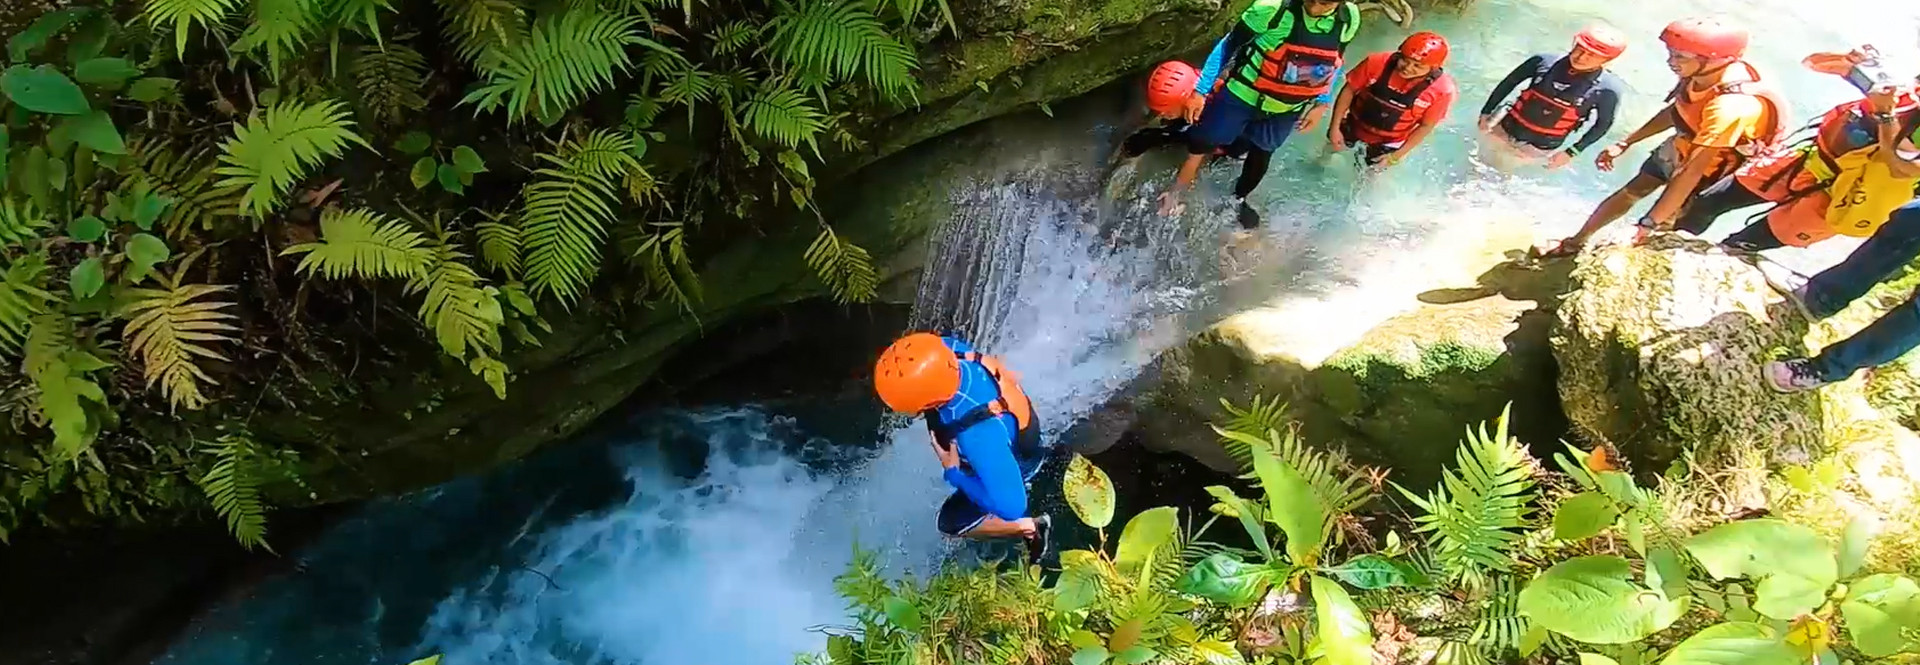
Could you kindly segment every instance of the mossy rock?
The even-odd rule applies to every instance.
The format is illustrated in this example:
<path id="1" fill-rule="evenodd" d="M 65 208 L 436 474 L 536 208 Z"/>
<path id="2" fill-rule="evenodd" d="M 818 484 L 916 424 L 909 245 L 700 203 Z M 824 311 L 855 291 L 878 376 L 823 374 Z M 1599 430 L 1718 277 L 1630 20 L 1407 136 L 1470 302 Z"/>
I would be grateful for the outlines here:
<path id="1" fill-rule="evenodd" d="M 1866 387 L 1866 395 L 1870 403 L 1888 417 L 1893 419 L 1909 430 L 1920 430 L 1920 354 L 1910 354 L 1900 360 L 1869 371 Z"/>
<path id="2" fill-rule="evenodd" d="M 1690 450 L 1710 458 L 1742 448 L 1756 448 L 1791 459 L 1807 459 L 1821 451 L 1823 417 L 1816 393 L 1780 394 L 1768 386 L 1762 374 L 1765 361 L 1804 353 L 1805 326 L 1753 265 L 1715 249 L 1710 243 L 1673 235 L 1660 235 L 1640 247 L 1616 246 L 1598 248 L 1581 256 L 1572 274 L 1573 288 L 1558 309 L 1551 344 L 1560 369 L 1558 388 L 1567 414 L 1584 439 L 1612 444 L 1630 459 L 1660 469 Z"/>

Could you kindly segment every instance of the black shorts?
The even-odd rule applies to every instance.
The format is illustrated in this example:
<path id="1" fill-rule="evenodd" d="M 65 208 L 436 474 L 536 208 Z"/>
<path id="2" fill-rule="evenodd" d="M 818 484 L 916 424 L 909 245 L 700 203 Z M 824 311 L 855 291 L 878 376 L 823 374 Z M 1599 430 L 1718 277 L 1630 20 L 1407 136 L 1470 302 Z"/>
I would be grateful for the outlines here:
<path id="1" fill-rule="evenodd" d="M 1498 127 L 1512 142 L 1545 151 L 1551 151 L 1559 149 L 1568 137 L 1564 135 L 1557 137 L 1552 137 L 1539 133 L 1520 124 L 1510 112 L 1498 123 Z"/>
<path id="2" fill-rule="evenodd" d="M 989 514 L 960 491 L 956 490 L 940 506 L 937 518 L 938 530 L 949 536 L 961 536 L 971 531 L 984 521 Z M 1015 443 L 1016 461 L 1028 486 L 1029 503 L 1031 507 L 1033 497 L 1032 482 L 1045 466 L 1045 462 L 1051 457 L 1051 450 L 1042 448 L 1039 424 L 1036 417 L 1028 427 L 1018 433 L 1019 440 Z M 1032 458 L 1022 458 L 1017 453 L 1022 450 L 1045 450 L 1048 451 Z"/>
<path id="3" fill-rule="evenodd" d="M 1381 144 L 1363 142 L 1353 138 L 1356 134 L 1353 129 L 1352 120 L 1350 119 L 1342 124 L 1342 133 L 1349 138 L 1349 146 L 1357 144 L 1362 147 L 1364 151 L 1363 159 L 1365 164 L 1369 166 L 1377 165 L 1388 156 L 1397 152 L 1404 147 L 1404 140 Z"/>

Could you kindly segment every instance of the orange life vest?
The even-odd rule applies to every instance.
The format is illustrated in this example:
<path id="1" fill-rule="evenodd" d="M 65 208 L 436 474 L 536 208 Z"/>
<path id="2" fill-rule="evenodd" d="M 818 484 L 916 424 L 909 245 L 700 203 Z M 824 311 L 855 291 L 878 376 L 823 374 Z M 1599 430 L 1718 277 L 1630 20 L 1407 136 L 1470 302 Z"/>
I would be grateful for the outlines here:
<path id="1" fill-rule="evenodd" d="M 995 382 L 997 394 L 995 398 L 964 413 L 951 421 L 942 420 L 935 408 L 924 413 L 928 427 L 942 443 L 950 444 L 955 435 L 971 427 L 1005 414 L 1013 414 L 1018 430 L 1024 431 L 1033 426 L 1034 415 L 1031 401 L 1019 384 L 1017 374 L 1007 369 L 999 357 L 973 352 L 955 353 L 960 362 L 978 363 Z"/>
<path id="2" fill-rule="evenodd" d="M 1298 104 L 1313 100 L 1329 91 L 1342 66 L 1344 54 L 1349 42 L 1344 39 L 1349 23 L 1346 7 L 1337 8 L 1333 28 L 1324 34 L 1313 32 L 1306 27 L 1309 19 L 1303 12 L 1303 0 L 1296 0 L 1287 4 L 1286 8 L 1273 14 L 1267 29 L 1283 15 L 1291 18 L 1290 30 L 1281 43 L 1271 50 L 1261 53 L 1255 43 L 1248 43 L 1240 60 L 1249 63 L 1258 63 L 1257 67 L 1236 67 L 1231 75 L 1265 96 L 1286 104 Z M 1228 77 L 1222 76 L 1219 81 L 1224 82 Z"/>
<path id="3" fill-rule="evenodd" d="M 1691 92 L 1691 79 L 1680 81 L 1667 96 L 1676 133 L 1689 147 L 1697 131 L 1707 104 L 1721 95 L 1740 94 L 1752 96 L 1762 101 L 1766 117 L 1758 134 L 1745 144 L 1735 147 L 1736 156 L 1730 163 L 1724 164 L 1703 183 L 1717 179 L 1749 157 L 1760 154 L 1778 143 L 1788 132 L 1785 113 L 1791 108 L 1784 98 L 1770 83 L 1763 81 L 1757 69 L 1745 61 L 1736 61 L 1715 74 L 1716 83 L 1700 93 Z M 1745 79 L 1729 80 L 1736 71 L 1744 73 Z"/>

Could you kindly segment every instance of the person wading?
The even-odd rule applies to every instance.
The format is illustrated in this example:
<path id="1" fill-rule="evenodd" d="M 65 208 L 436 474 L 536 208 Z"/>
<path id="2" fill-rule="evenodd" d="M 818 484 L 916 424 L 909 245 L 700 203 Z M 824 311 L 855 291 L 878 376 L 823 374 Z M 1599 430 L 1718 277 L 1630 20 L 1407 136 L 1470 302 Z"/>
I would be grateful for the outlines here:
<path id="1" fill-rule="evenodd" d="M 1328 136 L 1330 148 L 1336 152 L 1360 147 L 1365 165 L 1378 168 L 1394 166 L 1425 140 L 1446 116 L 1458 92 L 1454 79 L 1441 68 L 1450 52 L 1446 39 L 1433 32 L 1417 32 L 1404 40 L 1397 51 L 1376 53 L 1365 58 L 1348 73 L 1335 102 Z"/>
<path id="2" fill-rule="evenodd" d="M 1611 27 L 1602 25 L 1586 28 L 1575 37 L 1572 49 L 1567 54 L 1537 54 L 1523 61 L 1497 85 L 1480 110 L 1479 129 L 1488 135 L 1498 162 L 1543 163 L 1551 170 L 1566 167 L 1576 156 L 1602 139 L 1612 129 L 1624 86 L 1604 65 L 1619 57 L 1628 45 L 1625 35 Z M 1528 84 L 1515 101 L 1501 113 L 1507 99 L 1523 82 Z M 1587 130 L 1569 147 L 1567 141 L 1583 124 Z"/>

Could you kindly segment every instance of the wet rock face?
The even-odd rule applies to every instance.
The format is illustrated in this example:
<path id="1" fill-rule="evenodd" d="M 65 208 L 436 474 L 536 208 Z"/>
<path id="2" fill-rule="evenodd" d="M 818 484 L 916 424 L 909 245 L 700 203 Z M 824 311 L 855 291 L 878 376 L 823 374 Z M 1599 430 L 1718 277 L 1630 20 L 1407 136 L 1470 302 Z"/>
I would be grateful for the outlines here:
<path id="1" fill-rule="evenodd" d="M 1552 335 L 1553 354 L 1560 368 L 1558 389 L 1567 414 L 1583 439 L 1615 445 L 1624 455 L 1657 471 L 1689 450 L 1712 457 L 1736 447 L 1761 447 L 1786 460 L 1803 460 L 1821 451 L 1823 419 L 1817 394 L 1780 395 L 1767 386 L 1761 372 L 1765 362 L 1783 352 L 1798 355 L 1807 327 L 1751 264 L 1712 249 L 1708 242 L 1658 235 L 1644 247 L 1602 247 L 1581 256 L 1572 275 L 1572 288 L 1558 309 Z"/>

